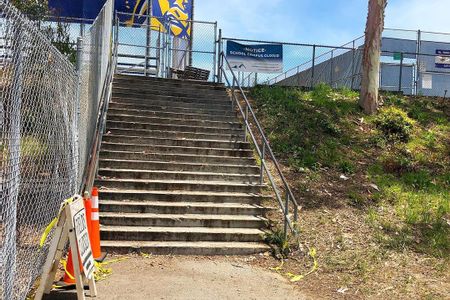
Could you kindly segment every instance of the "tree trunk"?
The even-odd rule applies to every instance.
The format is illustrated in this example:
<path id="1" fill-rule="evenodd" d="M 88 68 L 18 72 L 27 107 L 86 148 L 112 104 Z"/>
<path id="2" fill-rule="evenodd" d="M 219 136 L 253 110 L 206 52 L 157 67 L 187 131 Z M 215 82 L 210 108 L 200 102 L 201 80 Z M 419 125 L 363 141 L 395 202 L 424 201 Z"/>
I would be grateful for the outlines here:
<path id="1" fill-rule="evenodd" d="M 369 5 L 365 36 L 365 41 L 362 64 L 362 73 L 361 88 L 359 104 L 367 114 L 373 114 L 377 112 L 378 106 L 379 73 L 380 67 L 381 43 L 382 34 L 384 27 L 384 13 L 387 2 L 387 0 L 369 0 Z"/>

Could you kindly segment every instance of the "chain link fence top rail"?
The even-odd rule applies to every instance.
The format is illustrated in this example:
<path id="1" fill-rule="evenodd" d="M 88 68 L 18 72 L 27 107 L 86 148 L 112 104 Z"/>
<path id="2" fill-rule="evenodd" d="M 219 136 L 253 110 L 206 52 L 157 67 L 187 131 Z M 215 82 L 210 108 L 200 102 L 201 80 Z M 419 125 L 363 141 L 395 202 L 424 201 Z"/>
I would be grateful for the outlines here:
<path id="1" fill-rule="evenodd" d="M 78 154 L 76 142 L 77 120 L 76 115 L 77 97 L 77 77 L 73 66 L 32 23 L 5 0 L 0 0 L 0 36 L 3 37 L 1 55 L 3 59 L 0 68 L 0 91 L 1 95 L 0 116 L 1 138 L 0 146 L 1 164 L 0 183 L 1 187 L 0 220 L 1 251 L 0 256 L 0 292 L 2 299 L 23 299 L 40 272 L 48 250 L 48 243 L 41 250 L 39 243 L 43 231 L 56 215 L 61 201 L 73 195 L 77 189 L 77 172 Z"/>

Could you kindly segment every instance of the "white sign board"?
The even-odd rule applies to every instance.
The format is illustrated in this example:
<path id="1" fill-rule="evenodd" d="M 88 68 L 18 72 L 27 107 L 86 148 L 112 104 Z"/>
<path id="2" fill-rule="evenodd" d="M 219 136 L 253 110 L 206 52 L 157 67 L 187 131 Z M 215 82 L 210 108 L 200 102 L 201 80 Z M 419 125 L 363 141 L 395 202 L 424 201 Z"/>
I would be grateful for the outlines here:
<path id="1" fill-rule="evenodd" d="M 87 280 L 89 284 L 89 293 L 91 297 L 95 297 L 97 293 L 95 282 L 93 274 L 94 268 L 94 264 L 87 227 L 86 216 L 83 200 L 79 195 L 65 201 L 62 205 L 58 216 L 53 238 L 43 270 L 39 287 L 35 295 L 35 300 L 41 300 L 45 294 L 49 294 L 53 286 L 53 281 L 56 275 L 60 261 L 66 249 L 67 240 L 69 240 L 70 249 L 74 255 L 72 255 L 74 270 L 74 276 L 76 284 L 77 296 L 77 300 L 85 300 L 83 274 L 84 273 Z M 82 264 L 84 272 L 80 272 L 79 264 Z M 79 260 L 80 256 L 81 262 Z"/>
<path id="2" fill-rule="evenodd" d="M 435 64 L 436 68 L 442 68 L 449 69 L 450 67 L 450 50 L 445 50 L 439 49 L 437 50 L 436 51 Z"/>
<path id="3" fill-rule="evenodd" d="M 430 74 L 423 74 L 422 77 L 422 88 L 425 89 L 431 89 L 433 88 L 432 79 L 432 75 Z"/>
<path id="4" fill-rule="evenodd" d="M 94 261 L 90 244 L 89 235 L 87 227 L 86 211 L 82 200 L 76 201 L 69 206 L 71 210 L 73 218 L 73 222 L 77 244 L 80 257 L 81 257 L 81 261 L 86 278 L 91 279 L 94 269 Z"/>
<path id="5" fill-rule="evenodd" d="M 227 48 L 226 55 L 229 65 L 228 67 L 236 71 L 244 72 L 267 73 L 279 73 L 283 72 L 283 44 L 269 44 L 247 45 L 242 44 L 232 41 L 227 41 Z"/>

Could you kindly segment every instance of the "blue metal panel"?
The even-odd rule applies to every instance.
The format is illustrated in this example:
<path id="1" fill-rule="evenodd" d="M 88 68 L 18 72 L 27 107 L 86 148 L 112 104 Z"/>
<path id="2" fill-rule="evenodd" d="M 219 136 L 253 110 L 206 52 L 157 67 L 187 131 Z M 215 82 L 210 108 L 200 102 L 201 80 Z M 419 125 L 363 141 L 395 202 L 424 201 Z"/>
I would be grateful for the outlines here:
<path id="1" fill-rule="evenodd" d="M 392 52 L 415 53 L 417 52 L 417 41 L 415 40 L 405 39 L 391 38 L 387 38 L 383 37 L 382 40 L 382 51 Z M 409 55 L 405 54 L 403 58 L 411 58 L 415 60 L 416 56 L 415 54 L 411 54 Z"/>

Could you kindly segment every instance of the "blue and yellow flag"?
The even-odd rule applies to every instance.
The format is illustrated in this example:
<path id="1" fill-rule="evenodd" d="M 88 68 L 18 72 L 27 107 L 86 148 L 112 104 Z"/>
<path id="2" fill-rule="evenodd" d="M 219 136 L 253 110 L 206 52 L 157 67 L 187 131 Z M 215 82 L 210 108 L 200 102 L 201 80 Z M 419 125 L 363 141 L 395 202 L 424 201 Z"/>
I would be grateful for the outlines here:
<path id="1" fill-rule="evenodd" d="M 172 34 L 180 38 L 187 39 L 191 38 L 192 18 L 192 0 L 152 0 L 152 26 L 161 27 L 170 27 Z"/>
<path id="2" fill-rule="evenodd" d="M 161 31 L 166 32 L 169 28 L 173 35 L 183 39 L 190 39 L 192 29 L 192 23 L 191 23 L 193 11 L 193 0 L 115 0 L 115 10 L 124 13 L 128 15 L 120 15 L 121 21 L 126 23 L 129 26 L 140 26 L 148 21 L 147 16 L 149 12 L 149 4 L 151 4 L 151 13 L 152 17 L 151 24 L 156 31 L 159 27 Z M 49 7 L 58 17 L 70 17 L 95 19 L 106 0 L 49 0 Z"/>
<path id="3" fill-rule="evenodd" d="M 192 0 L 127 0 L 118 4 L 116 0 L 116 11 L 133 14 L 126 17 L 125 23 L 129 26 L 134 26 L 145 23 L 146 17 L 140 15 L 147 15 L 149 2 L 151 1 L 151 16 L 152 14 L 151 26 L 155 29 L 159 28 L 160 30 L 165 32 L 170 28 L 172 34 L 180 38 L 189 39 L 191 35 L 192 4 Z"/>

